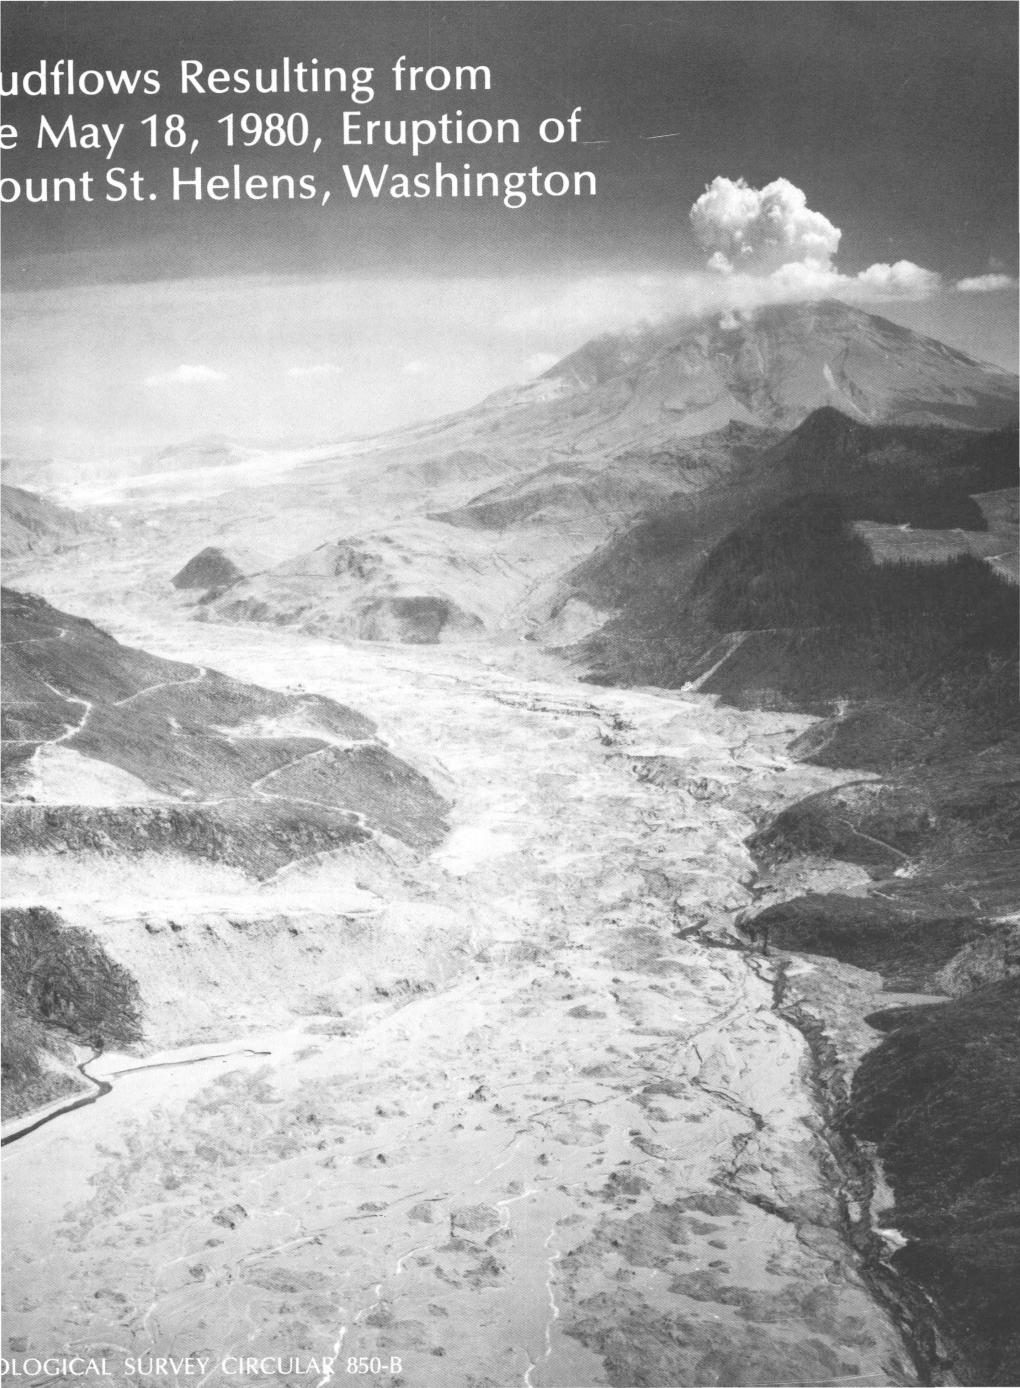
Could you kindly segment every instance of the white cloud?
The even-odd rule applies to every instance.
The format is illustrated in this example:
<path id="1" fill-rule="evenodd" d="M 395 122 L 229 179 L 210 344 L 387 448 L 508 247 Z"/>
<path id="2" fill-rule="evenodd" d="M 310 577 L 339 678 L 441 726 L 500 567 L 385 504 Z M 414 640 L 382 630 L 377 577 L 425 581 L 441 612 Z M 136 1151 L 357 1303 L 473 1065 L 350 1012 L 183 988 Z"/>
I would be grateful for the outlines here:
<path id="1" fill-rule="evenodd" d="M 964 278 L 956 282 L 956 289 L 961 292 L 968 293 L 986 293 L 1017 287 L 1017 280 L 1013 277 L 1006 274 L 996 273 L 990 273 L 979 276 Z"/>
<path id="2" fill-rule="evenodd" d="M 904 259 L 894 264 L 876 263 L 854 276 L 844 275 L 833 267 L 822 267 L 810 261 L 786 264 L 764 277 L 733 277 L 743 279 L 746 290 L 753 296 L 760 293 L 762 302 L 833 297 L 848 301 L 914 300 L 927 298 L 939 288 L 939 275 Z"/>
<path id="3" fill-rule="evenodd" d="M 828 268 L 839 247 L 841 232 L 822 214 L 809 210 L 805 193 L 782 177 L 760 190 L 749 187 L 745 181 L 716 177 L 690 209 L 690 219 L 698 245 L 710 252 L 709 267 L 726 273 L 737 269 L 768 272 L 795 261 Z"/>
<path id="4" fill-rule="evenodd" d="M 767 303 L 832 297 L 850 301 L 915 300 L 929 297 L 939 289 L 939 275 L 904 259 L 893 264 L 876 263 L 855 275 L 842 274 L 834 264 L 842 233 L 828 218 L 808 207 L 805 192 L 781 177 L 758 191 L 741 179 L 716 178 L 695 202 L 689 213 L 696 240 L 710 254 L 706 265 L 721 287 L 710 307 L 741 309 Z"/>
<path id="5" fill-rule="evenodd" d="M 413 360 L 404 364 L 401 370 L 401 374 L 408 376 L 418 376 L 426 373 L 426 368 L 422 362 L 418 360 Z"/>
<path id="6" fill-rule="evenodd" d="M 619 332 L 679 315 L 698 317 L 717 313 L 724 316 L 720 326 L 732 330 L 737 315 L 771 304 L 815 301 L 830 298 L 862 305 L 897 301 L 929 299 L 939 287 L 939 276 L 906 260 L 890 265 L 876 264 L 856 275 L 844 275 L 835 269 L 795 262 L 762 276 L 738 271 L 723 274 L 707 271 L 685 275 L 592 277 L 566 285 L 539 301 L 505 315 L 497 325 L 504 332 L 563 344 L 557 359 L 586 337 L 603 332 Z"/>
<path id="7" fill-rule="evenodd" d="M 333 364 L 324 363 L 301 367 L 294 367 L 288 368 L 285 374 L 290 378 L 299 379 L 334 376 L 338 376 L 342 374 L 341 368 Z"/>
<path id="8" fill-rule="evenodd" d="M 872 265 L 854 275 L 842 273 L 834 263 L 842 232 L 823 215 L 808 208 L 805 193 L 781 177 L 759 191 L 738 180 L 717 177 L 690 209 L 690 219 L 698 242 L 709 254 L 705 270 L 689 274 L 592 277 L 569 284 L 549 298 L 508 313 L 500 325 L 504 330 L 551 339 L 614 331 L 680 314 L 698 316 L 720 313 L 723 328 L 734 326 L 734 316 L 769 304 L 812 301 L 829 298 L 861 304 L 930 299 L 940 288 L 940 276 L 908 260 Z"/>
<path id="9" fill-rule="evenodd" d="M 217 382 L 227 379 L 225 375 L 205 365 L 192 365 L 182 364 L 171 372 L 149 376 L 144 380 L 147 386 L 158 386 L 180 384 L 187 385 Z"/>
<path id="10" fill-rule="evenodd" d="M 940 276 L 935 272 L 927 270 L 907 260 L 901 260 L 893 264 L 876 263 L 852 278 L 851 284 L 859 287 L 860 298 L 867 299 L 871 297 L 893 299 L 924 299 L 935 293 L 940 285 Z"/>
<path id="11" fill-rule="evenodd" d="M 557 364 L 561 357 L 555 353 L 539 351 L 528 356 L 522 365 L 523 375 L 528 379 L 539 376 Z"/>

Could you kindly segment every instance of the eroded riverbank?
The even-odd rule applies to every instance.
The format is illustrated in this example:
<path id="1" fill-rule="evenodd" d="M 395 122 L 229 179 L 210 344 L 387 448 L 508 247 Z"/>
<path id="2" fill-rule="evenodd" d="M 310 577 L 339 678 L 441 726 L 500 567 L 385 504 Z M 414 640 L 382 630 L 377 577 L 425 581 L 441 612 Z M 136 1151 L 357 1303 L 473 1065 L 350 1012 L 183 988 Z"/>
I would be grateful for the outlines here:
<path id="1" fill-rule="evenodd" d="M 217 994 L 223 1034 L 277 1036 L 272 1054 L 138 1076 L 121 1093 L 31 1135 L 6 1154 L 8 1334 L 34 1351 L 81 1344 L 112 1356 L 207 1352 L 216 1365 L 228 1354 L 399 1358 L 405 1384 L 482 1385 L 901 1383 L 916 1381 L 907 1350 L 847 1238 L 840 1177 L 810 1083 L 811 1056 L 802 1034 L 774 1010 L 769 970 L 739 951 L 715 949 L 689 932 L 724 930 L 747 901 L 755 867 L 742 843 L 761 815 L 842 777 L 787 761 L 781 750 L 806 719 L 714 709 L 709 699 L 577 686 L 537 652 L 478 652 L 337 645 L 273 633 L 183 624 L 157 632 L 111 626 L 119 637 L 176 659 L 203 656 L 232 676 L 339 697 L 372 715 L 392 748 L 453 794 L 452 834 L 430 857 L 346 866 L 338 855 L 231 897 L 232 920 L 288 897 L 295 916 L 346 909 L 352 890 L 374 898 L 360 923 L 357 988 L 328 949 L 303 980 L 267 959 L 258 935 L 239 939 L 228 979 L 204 933 L 212 880 L 178 865 L 131 884 L 150 926 L 171 917 L 181 930 L 109 923 L 108 948 L 137 967 L 149 947 L 152 1045 L 213 1038 Z M 100 933 L 109 869 L 66 855 L 59 864 L 24 862 L 17 894 L 50 890 L 53 909 L 78 909 Z M 440 970 L 398 956 L 427 927 Z M 189 993 L 176 1010 L 154 1004 L 159 978 Z M 646 773 L 651 757 L 683 769 L 667 783 Z M 56 1185 L 43 1174 L 52 1163 L 75 1172 Z"/>

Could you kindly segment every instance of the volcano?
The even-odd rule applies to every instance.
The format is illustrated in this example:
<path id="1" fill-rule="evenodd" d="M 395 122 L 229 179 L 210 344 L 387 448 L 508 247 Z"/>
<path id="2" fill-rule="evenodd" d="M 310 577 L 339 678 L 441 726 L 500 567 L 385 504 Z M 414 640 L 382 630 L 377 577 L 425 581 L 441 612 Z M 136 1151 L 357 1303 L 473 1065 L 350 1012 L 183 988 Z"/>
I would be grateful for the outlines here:
<path id="1" fill-rule="evenodd" d="M 775 442 L 779 431 L 795 430 L 811 413 L 828 408 L 853 424 L 984 430 L 1006 427 L 1017 419 L 1017 377 L 888 321 L 834 301 L 772 306 L 746 318 L 675 319 L 659 325 L 593 339 L 525 388 L 492 396 L 452 428 L 470 421 L 502 437 L 502 444 L 546 459 L 544 466 L 502 484 L 441 518 L 451 524 L 502 528 L 513 520 L 608 513 L 615 521 L 676 491 L 695 491 L 724 474 L 730 454 Z"/>
<path id="2" fill-rule="evenodd" d="M 866 452 L 935 456 L 1016 422 L 1018 378 L 895 324 L 839 302 L 770 306 L 747 316 L 680 317 L 593 339 L 533 382 L 499 392 L 467 411 L 377 438 L 339 474 L 335 459 L 293 471 L 284 504 L 305 504 L 311 489 L 343 515 L 333 535 L 323 535 L 317 550 L 290 556 L 276 569 L 234 586 L 215 614 L 233 619 L 293 623 L 328 634 L 376 638 L 378 604 L 447 605 L 475 629 L 546 622 L 563 603 L 555 585 L 570 569 L 646 512 L 688 507 L 720 487 L 737 485 L 737 506 L 764 473 L 780 464 L 783 440 L 815 415 L 839 424 L 832 440 L 794 437 L 785 471 L 799 471 L 792 490 L 810 491 L 839 464 L 842 430 L 855 457 L 860 430 L 869 436 Z M 372 557 L 372 564 L 321 574 L 322 560 L 338 545 Z M 464 621 L 414 640 L 461 638 Z M 911 437 L 872 439 L 875 430 L 903 430 Z M 471 467 L 449 470 L 450 459 L 469 459 Z"/>
<path id="3" fill-rule="evenodd" d="M 571 454 L 610 456 L 636 444 L 661 446 L 717 430 L 732 420 L 761 427 L 791 430 L 816 409 L 830 405 L 859 422 L 990 429 L 1005 427 L 1017 419 L 1018 377 L 992 365 L 977 361 L 943 343 L 837 301 L 767 306 L 745 316 L 676 317 L 593 339 L 532 382 L 495 393 L 466 414 L 441 420 L 427 431 L 430 436 L 471 431 L 477 439 L 489 434 L 491 444 L 536 446 Z"/>

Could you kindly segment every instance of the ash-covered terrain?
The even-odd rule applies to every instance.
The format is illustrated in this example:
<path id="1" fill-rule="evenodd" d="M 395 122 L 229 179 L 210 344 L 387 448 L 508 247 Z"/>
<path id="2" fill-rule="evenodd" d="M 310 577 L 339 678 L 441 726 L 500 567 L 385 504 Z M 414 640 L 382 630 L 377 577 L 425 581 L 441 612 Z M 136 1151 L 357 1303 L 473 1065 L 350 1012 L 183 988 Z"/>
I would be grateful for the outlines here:
<path id="1" fill-rule="evenodd" d="M 288 1361 L 376 1357 L 407 1385 L 1016 1384 L 1020 1271 L 1016 1173 L 1018 719 L 1016 691 L 1016 378 L 856 309 L 823 303 L 769 308 L 741 319 L 678 320 L 593 341 L 539 378 L 460 415 L 357 444 L 273 454 L 202 439 L 77 483 L 21 465 L 15 543 L 5 554 L 4 931 L 8 1349 L 208 1356 L 214 1383 L 225 1355 L 280 1356 L 277 1383 L 299 1382 Z"/>

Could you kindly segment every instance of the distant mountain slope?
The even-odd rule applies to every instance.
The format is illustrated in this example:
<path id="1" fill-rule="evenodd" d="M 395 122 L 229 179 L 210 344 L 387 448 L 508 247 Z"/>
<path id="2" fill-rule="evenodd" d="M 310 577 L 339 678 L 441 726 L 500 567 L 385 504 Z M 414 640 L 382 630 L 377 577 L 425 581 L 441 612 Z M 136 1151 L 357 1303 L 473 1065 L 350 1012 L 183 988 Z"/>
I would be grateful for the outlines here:
<path id="1" fill-rule="evenodd" d="M 731 421 L 722 428 L 696 438 L 679 440 L 655 450 L 639 442 L 613 459 L 559 460 L 478 496 L 459 509 L 434 515 L 434 519 L 462 527 L 499 530 L 522 524 L 564 528 L 597 516 L 609 525 L 631 517 L 654 501 L 693 494 L 728 475 L 738 463 L 746 462 L 780 437 L 780 432 Z"/>
<path id="2" fill-rule="evenodd" d="M 626 382 L 632 390 L 621 420 L 657 407 L 684 422 L 686 433 L 703 432 L 706 419 L 719 417 L 789 428 L 826 403 L 867 423 L 937 424 L 990 429 L 1016 420 L 1017 380 L 1006 372 L 978 362 L 941 343 L 834 300 L 819 303 L 769 306 L 744 317 L 729 315 L 689 323 L 679 322 L 586 345 L 547 372 L 545 378 L 572 386 L 572 392 L 598 393 L 614 382 Z"/>
<path id="3" fill-rule="evenodd" d="M 829 405 L 861 422 L 991 429 L 1017 422 L 1018 377 L 881 318 L 836 301 L 768 306 L 746 315 L 683 316 L 591 340 L 534 381 L 497 392 L 470 410 L 400 434 L 436 448 L 473 447 L 538 451 L 575 459 L 616 456 L 636 446 L 650 452 L 724 427 L 731 420 L 767 428 L 792 429 L 817 408 Z"/>
<path id="4" fill-rule="evenodd" d="M 986 649 L 999 649 L 1013 623 L 1014 591 L 986 565 L 969 557 L 951 565 L 877 566 L 852 523 L 867 522 L 940 530 L 987 531 L 988 522 L 974 497 L 1016 480 L 1016 435 L 1010 432 L 975 437 L 949 431 L 861 425 L 831 409 L 818 411 L 741 475 L 681 505 L 665 508 L 611 541 L 570 575 L 559 596 L 618 613 L 581 650 L 600 678 L 626 683 L 695 684 L 741 703 L 824 710 L 839 699 L 889 695 L 919 680 L 976 663 L 986 671 Z M 935 641 L 918 664 L 910 650 Z"/>
<path id="5" fill-rule="evenodd" d="M 646 510 L 680 514 L 698 507 L 697 497 L 733 482 L 737 509 L 782 471 L 788 488 L 824 489 L 845 453 L 841 430 L 854 457 L 862 453 L 860 430 L 868 431 L 865 453 L 873 465 L 917 463 L 905 487 L 923 475 L 930 457 L 963 448 L 976 431 L 1016 423 L 1018 378 L 894 324 L 839 302 L 771 306 L 744 317 L 679 318 L 592 340 L 528 385 L 504 390 L 462 413 L 389 438 L 403 458 L 380 473 L 383 477 L 425 466 L 415 458 L 482 457 L 490 469 L 502 461 L 505 475 L 459 504 L 430 510 L 430 521 L 478 536 L 470 541 L 427 531 L 416 518 L 413 537 L 399 521 L 386 528 L 387 542 L 366 531 L 366 547 L 381 555 L 389 590 L 412 595 L 425 551 L 430 550 L 428 596 L 474 614 L 489 626 L 487 592 L 476 602 L 455 577 L 458 550 L 470 566 L 484 548 L 516 563 L 519 552 L 535 558 L 562 542 L 564 557 L 596 546 Z M 301 607 L 294 594 L 277 594 L 272 581 L 259 583 L 245 611 L 275 621 Z M 533 570 L 530 591 L 541 609 L 549 581 L 548 565 Z M 782 435 L 817 414 L 821 436 L 794 436 L 783 450 Z M 383 578 L 365 579 L 359 602 L 383 598 Z M 322 608 L 310 592 L 304 592 L 305 611 Z M 343 630 L 365 634 L 368 629 L 348 620 Z M 588 609 L 579 619 L 588 626 L 599 618 Z M 508 585 L 506 592 L 519 605 L 519 585 Z"/>
<path id="6" fill-rule="evenodd" d="M 257 450 L 243 446 L 223 435 L 211 434 L 196 437 L 180 444 L 174 444 L 147 453 L 133 470 L 140 475 L 175 471 L 221 467 L 237 463 L 256 456 Z"/>
<path id="7" fill-rule="evenodd" d="M 39 598 L 3 590 L 4 847 L 8 851 L 162 852 L 209 858 L 231 864 L 261 878 L 301 856 L 369 839 L 377 829 L 417 848 L 431 846 L 443 836 L 443 803 L 426 780 L 373 739 L 374 725 L 362 715 L 320 696 L 288 696 L 122 646 L 88 621 L 59 612 Z"/>
<path id="8" fill-rule="evenodd" d="M 6 559 L 15 559 L 30 553 L 49 553 L 70 547 L 95 528 L 86 518 L 71 510 L 61 507 L 30 491 L 7 484 L 0 486 L 0 508 L 2 512 L 2 536 L 3 554 Z"/>
<path id="9" fill-rule="evenodd" d="M 467 411 L 294 464 L 282 482 L 266 472 L 258 499 L 247 464 L 237 468 L 236 485 L 171 520 L 188 531 L 168 581 L 187 557 L 212 544 L 233 556 L 266 552 L 266 536 L 294 535 L 291 554 L 274 545 L 270 562 L 238 562 L 249 578 L 212 597 L 200 614 L 213 619 L 288 624 L 335 637 L 411 641 L 457 640 L 487 630 L 544 627 L 557 643 L 593 629 L 619 601 L 595 601 L 559 582 L 568 571 L 646 512 L 700 526 L 711 508 L 720 512 L 701 548 L 725 534 L 724 521 L 774 491 L 825 490 L 849 456 L 853 469 L 899 467 L 909 491 L 932 459 L 963 449 L 988 426 L 1017 417 L 1017 378 L 858 309 L 830 302 L 767 307 L 745 317 L 678 318 L 593 340 L 529 384 L 500 392 Z M 195 458 L 217 457 L 222 439 L 196 443 Z M 952 524 L 980 530 L 981 514 L 963 515 Z M 811 431 L 789 437 L 816 415 Z"/>
<path id="10" fill-rule="evenodd" d="M 309 550 L 237 585 L 211 605 L 210 616 L 294 625 L 342 637 L 420 641 L 445 640 L 502 626 L 522 627 L 556 644 L 578 638 L 630 601 L 655 606 L 662 583 L 670 585 L 669 605 L 712 546 L 760 504 L 802 494 L 831 491 L 857 497 L 860 504 L 850 519 L 925 529 L 956 528 L 972 534 L 986 530 L 989 523 L 971 494 L 991 492 L 1014 479 L 1015 435 L 936 426 L 868 425 L 828 406 L 814 412 L 790 433 L 733 422 L 709 434 L 650 448 L 637 441 L 616 457 L 564 456 L 517 474 L 450 510 L 414 515 Z M 999 556 L 1009 542 L 955 539 L 954 550 Z M 657 622 L 650 616 L 628 624 L 632 644 Z"/>
<path id="11" fill-rule="evenodd" d="M 45 481 L 51 480 L 54 469 L 54 458 L 36 458 L 13 452 L 0 457 L 0 474 L 4 485 L 23 486 L 29 489 L 33 489 Z"/>

